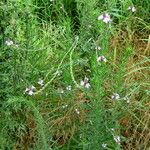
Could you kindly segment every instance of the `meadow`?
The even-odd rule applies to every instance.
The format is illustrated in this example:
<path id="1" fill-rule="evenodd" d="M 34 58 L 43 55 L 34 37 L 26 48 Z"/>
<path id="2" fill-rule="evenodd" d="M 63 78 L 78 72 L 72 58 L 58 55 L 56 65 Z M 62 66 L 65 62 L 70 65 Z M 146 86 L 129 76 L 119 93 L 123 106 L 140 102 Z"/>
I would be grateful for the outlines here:
<path id="1" fill-rule="evenodd" d="M 1 0 L 0 3 L 0 105 L 0 150 L 150 150 L 150 0 Z"/>

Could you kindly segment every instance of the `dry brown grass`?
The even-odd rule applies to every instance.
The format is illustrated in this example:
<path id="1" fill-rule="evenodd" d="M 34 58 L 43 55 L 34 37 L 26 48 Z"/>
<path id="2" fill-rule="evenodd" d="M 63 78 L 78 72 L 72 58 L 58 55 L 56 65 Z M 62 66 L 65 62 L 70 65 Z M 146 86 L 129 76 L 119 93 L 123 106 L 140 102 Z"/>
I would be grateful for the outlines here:
<path id="1" fill-rule="evenodd" d="M 113 50 L 115 47 L 117 50 L 117 55 L 120 56 L 124 50 L 128 45 L 131 45 L 134 51 L 133 50 L 133 55 L 130 56 L 126 65 L 126 74 L 124 78 L 126 88 L 130 91 L 130 87 L 134 85 L 138 85 L 139 87 L 131 92 L 130 96 L 130 101 L 129 105 L 130 105 L 127 111 L 127 114 L 119 120 L 119 123 L 122 127 L 123 128 L 121 132 L 124 137 L 126 137 L 127 141 L 123 144 L 124 149 L 127 150 L 149 150 L 150 148 L 150 105 L 149 100 L 148 102 L 149 96 L 143 91 L 145 90 L 149 90 L 150 82 L 149 84 L 150 78 L 150 68 L 147 68 L 150 66 L 150 62 L 149 58 L 150 54 L 150 35 L 147 35 L 135 33 L 131 36 L 129 37 L 127 32 L 123 31 L 119 31 L 112 40 L 111 43 L 110 48 Z M 119 63 L 119 60 L 116 60 L 115 64 Z M 142 39 L 148 39 L 147 41 Z M 143 37 L 141 36 L 144 35 Z"/>

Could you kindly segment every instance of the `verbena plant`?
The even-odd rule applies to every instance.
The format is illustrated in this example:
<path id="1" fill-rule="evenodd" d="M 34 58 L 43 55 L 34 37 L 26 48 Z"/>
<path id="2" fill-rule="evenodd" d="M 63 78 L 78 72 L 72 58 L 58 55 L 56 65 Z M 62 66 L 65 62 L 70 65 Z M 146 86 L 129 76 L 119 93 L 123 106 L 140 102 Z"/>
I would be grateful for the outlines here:
<path id="1" fill-rule="evenodd" d="M 149 30 L 150 32 L 149 17 L 150 5 L 148 1 L 144 0 L 125 0 L 123 1 L 113 0 L 31 0 L 2 0 L 0 3 L 0 15 L 1 19 L 0 26 L 1 33 L 0 40 L 1 44 L 0 59 L 1 66 L 0 85 L 0 106 L 1 110 L 0 114 L 1 118 L 0 127 L 0 149 L 19 149 L 24 150 L 28 149 L 41 150 L 63 149 L 73 150 L 78 149 L 89 150 L 108 149 L 106 150 L 137 149 L 148 150 L 150 146 L 149 139 L 149 97 L 150 93 L 149 88 L 149 65 L 150 43 Z"/>

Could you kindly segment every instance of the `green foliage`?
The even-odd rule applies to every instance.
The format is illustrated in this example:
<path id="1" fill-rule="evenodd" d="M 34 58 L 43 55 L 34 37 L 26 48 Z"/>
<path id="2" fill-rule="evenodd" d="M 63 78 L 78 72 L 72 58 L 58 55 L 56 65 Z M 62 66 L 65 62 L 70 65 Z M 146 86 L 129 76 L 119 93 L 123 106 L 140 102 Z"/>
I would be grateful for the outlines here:
<path id="1" fill-rule="evenodd" d="M 19 149 L 48 150 L 54 149 L 71 150 L 90 150 L 109 149 L 107 150 L 135 149 L 140 148 L 145 150 L 150 146 L 148 141 L 149 125 L 149 110 L 149 53 L 149 43 L 148 34 L 150 30 L 149 19 L 150 3 L 145 0 L 126 0 L 122 1 L 116 0 L 20 0 L 2 0 L 0 3 L 0 18 L 2 18 L 0 24 L 0 100 L 0 114 L 1 118 L 0 127 L 0 149 L 4 150 Z M 110 14 L 112 21 L 108 24 L 98 19 L 98 16 L 104 13 Z M 79 83 L 86 77 L 88 77 L 90 85 L 89 89 L 83 87 Z M 137 12 L 132 12 L 127 8 L 134 5 Z M 120 96 L 119 100 L 111 98 L 116 92 Z M 103 60 L 99 62 L 96 60 L 102 55 L 107 61 Z M 121 137 L 121 142 L 115 142 L 115 136 Z M 43 83 L 38 83 L 39 79 L 42 79 Z M 102 147 L 102 144 L 107 144 L 106 148 Z M 71 85 L 71 90 L 66 89 Z M 101 50 L 97 49 L 101 46 Z M 140 136 L 135 134 L 140 133 Z M 14 43 L 8 44 L 10 42 Z"/>

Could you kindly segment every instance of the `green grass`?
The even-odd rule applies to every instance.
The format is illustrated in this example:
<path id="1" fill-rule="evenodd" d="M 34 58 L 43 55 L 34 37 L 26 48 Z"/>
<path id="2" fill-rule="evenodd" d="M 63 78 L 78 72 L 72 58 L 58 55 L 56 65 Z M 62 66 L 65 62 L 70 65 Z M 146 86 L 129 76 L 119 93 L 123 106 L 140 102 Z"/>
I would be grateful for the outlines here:
<path id="1" fill-rule="evenodd" d="M 149 65 L 150 59 L 150 22 L 149 17 L 150 5 L 147 0 L 126 0 L 122 1 L 114 0 L 55 0 L 51 1 L 45 0 L 2 0 L 0 3 L 0 15 L 1 19 L 0 26 L 0 73 L 0 115 L 1 119 L 0 126 L 0 149 L 5 150 L 92 150 L 101 150 L 105 149 L 110 150 L 150 150 L 150 119 L 149 115 L 150 83 L 150 69 Z M 108 24 L 98 19 L 98 16 L 106 12 L 110 14 L 112 21 Z M 90 79 L 85 84 L 90 83 L 90 88 L 83 87 L 80 83 L 86 77 Z M 36 88 L 31 95 L 24 91 L 32 85 Z M 99 56 L 104 56 L 107 61 L 96 62 Z M 137 12 L 132 12 L 127 8 L 134 5 Z M 114 100 L 112 96 L 117 96 L 113 93 L 119 94 L 120 99 Z M 43 86 L 38 84 L 39 79 L 43 79 Z M 116 142 L 114 138 L 119 136 L 121 142 Z M 14 43 L 10 45 L 7 44 L 10 40 Z M 101 51 L 95 48 L 101 46 Z M 71 85 L 71 90 L 65 89 Z M 102 147 L 102 144 L 106 144 L 106 148 Z"/>

